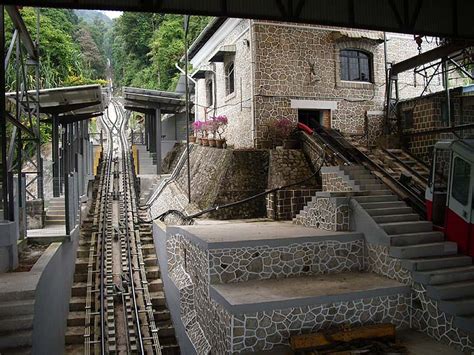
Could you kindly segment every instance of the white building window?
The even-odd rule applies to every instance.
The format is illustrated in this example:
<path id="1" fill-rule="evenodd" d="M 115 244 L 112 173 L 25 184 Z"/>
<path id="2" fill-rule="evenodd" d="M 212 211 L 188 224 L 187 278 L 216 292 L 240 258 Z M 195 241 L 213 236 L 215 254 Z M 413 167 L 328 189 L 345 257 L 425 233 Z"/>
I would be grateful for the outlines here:
<path id="1" fill-rule="evenodd" d="M 229 95 L 235 92 L 235 79 L 234 62 L 232 61 L 225 66 L 225 75 L 226 91 L 226 95 Z"/>
<path id="2" fill-rule="evenodd" d="M 214 102 L 214 93 L 213 82 L 212 80 L 208 80 L 206 83 L 206 102 L 208 107 L 209 107 L 213 106 Z"/>

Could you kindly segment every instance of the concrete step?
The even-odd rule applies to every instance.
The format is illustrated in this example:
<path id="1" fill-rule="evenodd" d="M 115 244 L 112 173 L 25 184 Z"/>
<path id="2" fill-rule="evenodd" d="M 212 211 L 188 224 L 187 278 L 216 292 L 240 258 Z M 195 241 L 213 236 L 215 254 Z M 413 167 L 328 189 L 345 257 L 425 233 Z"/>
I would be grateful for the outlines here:
<path id="1" fill-rule="evenodd" d="M 433 228 L 432 223 L 427 221 L 413 221 L 409 222 L 383 223 L 379 225 L 384 229 L 386 233 L 390 235 L 399 234 L 419 233 L 422 232 L 431 232 Z"/>
<path id="2" fill-rule="evenodd" d="M 76 327 L 68 327 L 66 331 L 65 340 L 66 344 L 80 344 L 84 342 L 84 326 L 80 326 Z"/>
<path id="3" fill-rule="evenodd" d="M 351 180 L 358 185 L 378 184 L 380 184 L 380 183 L 375 177 L 371 176 L 362 176 L 354 177 L 350 176 Z"/>
<path id="4" fill-rule="evenodd" d="M 152 281 L 151 281 L 148 285 L 150 292 L 164 291 L 163 290 L 163 281 L 160 279 L 156 279 Z"/>
<path id="5" fill-rule="evenodd" d="M 0 350 L 14 348 L 32 346 L 32 330 L 22 330 L 17 332 L 9 333 L 4 335 L 0 335 Z"/>
<path id="6" fill-rule="evenodd" d="M 466 315 L 460 316 L 456 316 L 454 320 L 454 325 L 459 328 L 469 333 L 474 333 L 474 309 L 472 312 Z"/>
<path id="7" fill-rule="evenodd" d="M 390 243 L 391 246 L 403 246 L 419 244 L 423 244 L 441 242 L 445 240 L 444 234 L 442 232 L 432 231 L 434 232 L 413 233 L 409 234 L 393 235 L 389 235 Z"/>
<path id="8" fill-rule="evenodd" d="M 383 208 L 379 208 L 366 210 L 367 213 L 372 216 L 393 215 L 410 214 L 414 211 L 409 207 L 403 206 L 405 207 L 399 207 Z"/>
<path id="9" fill-rule="evenodd" d="M 392 192 L 386 188 L 382 188 L 382 189 L 373 190 L 369 191 L 363 191 L 362 194 L 364 196 L 373 196 L 384 195 L 388 195 L 392 194 Z"/>
<path id="10" fill-rule="evenodd" d="M 71 290 L 71 295 L 74 297 L 86 296 L 87 290 L 87 283 L 85 282 L 77 282 L 79 283 L 74 283 Z"/>
<path id="11" fill-rule="evenodd" d="M 474 265 L 466 266 L 426 271 L 417 271 L 413 272 L 412 276 L 414 281 L 424 284 L 431 285 L 436 285 L 445 284 L 453 282 L 470 281 L 474 281 Z"/>
<path id="12" fill-rule="evenodd" d="M 359 185 L 360 189 L 360 191 L 367 191 L 381 189 L 385 186 L 384 185 L 380 183 L 369 183 L 371 184 L 367 184 Z"/>
<path id="13" fill-rule="evenodd" d="M 474 296 L 474 279 L 469 281 L 464 281 L 454 282 L 446 284 L 434 285 L 428 285 L 426 286 L 428 296 L 434 299 L 438 300 L 447 299 L 458 298 L 463 296 L 468 297 Z"/>
<path id="14" fill-rule="evenodd" d="M 83 311 L 72 311 L 74 312 L 69 312 L 67 322 L 68 327 L 83 326 L 84 328 L 85 324 L 85 312 Z"/>
<path id="15" fill-rule="evenodd" d="M 468 315 L 472 314 L 474 307 L 474 297 L 463 297 L 459 298 L 447 300 L 443 300 L 439 301 L 439 309 L 442 311 L 447 313 L 451 315 L 459 316 Z"/>
<path id="16" fill-rule="evenodd" d="M 165 294 L 163 292 L 157 291 L 159 292 L 150 292 L 150 295 L 152 303 L 154 307 L 165 306 L 166 304 Z"/>
<path id="17" fill-rule="evenodd" d="M 61 211 L 47 211 L 46 216 L 47 217 L 60 217 L 64 219 L 65 217 L 65 211 L 63 210 Z"/>
<path id="18" fill-rule="evenodd" d="M 417 258 L 422 257 L 433 256 L 448 255 L 452 255 L 457 253 L 457 244 L 453 242 L 440 242 L 438 243 L 433 243 L 423 244 L 404 246 L 390 247 L 389 251 L 389 255 L 395 258 L 404 259 Z"/>
<path id="19" fill-rule="evenodd" d="M 86 301 L 85 297 L 71 297 L 69 305 L 69 310 L 72 311 L 82 311 L 84 310 L 86 305 Z"/>
<path id="20" fill-rule="evenodd" d="M 415 221 L 419 220 L 419 215 L 417 214 L 397 214 L 393 215 L 387 215 L 373 216 L 374 221 L 378 223 L 389 223 L 396 222 L 411 221 Z"/>
<path id="21" fill-rule="evenodd" d="M 148 280 L 156 279 L 160 277 L 160 270 L 158 266 L 154 266 L 152 267 L 147 267 L 146 270 L 146 276 Z"/>
<path id="22" fill-rule="evenodd" d="M 365 167 L 358 165 L 350 165 L 348 166 L 339 167 L 341 168 L 339 169 L 347 173 L 352 172 L 369 172 Z"/>
<path id="23" fill-rule="evenodd" d="M 398 197 L 394 195 L 376 195 L 374 196 L 357 196 L 353 197 L 354 199 L 360 203 L 365 203 L 384 202 L 391 202 L 398 201 Z"/>
<path id="24" fill-rule="evenodd" d="M 376 209 L 397 208 L 406 207 L 406 206 L 405 202 L 401 201 L 390 201 L 388 202 L 379 202 L 361 203 L 362 207 L 367 210 Z"/>
<path id="25" fill-rule="evenodd" d="M 34 313 L 34 300 L 19 300 L 21 301 L 16 301 L 4 302 L 0 303 L 0 319 L 11 317 L 17 315 L 26 315 Z"/>
<path id="26" fill-rule="evenodd" d="M 406 269 L 413 271 L 423 271 L 434 270 L 444 268 L 451 268 L 472 265 L 472 258 L 468 256 L 462 255 L 454 255 L 450 256 L 441 256 L 401 260 L 401 266 Z"/>
<path id="27" fill-rule="evenodd" d="M 23 315 L 16 315 L 10 318 L 3 318 L 0 322 L 0 335 L 11 332 L 16 332 L 22 330 L 31 330 L 33 327 L 33 322 L 34 318 L 33 314 L 27 314 Z"/>

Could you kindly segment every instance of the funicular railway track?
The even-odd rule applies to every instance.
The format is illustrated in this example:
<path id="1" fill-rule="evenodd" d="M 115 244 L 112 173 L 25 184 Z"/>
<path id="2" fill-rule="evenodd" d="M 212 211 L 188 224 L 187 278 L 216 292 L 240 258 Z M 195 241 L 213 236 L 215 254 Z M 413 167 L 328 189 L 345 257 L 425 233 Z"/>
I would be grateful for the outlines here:
<path id="1" fill-rule="evenodd" d="M 79 251 L 68 322 L 67 344 L 66 353 L 103 354 L 180 354 L 169 313 L 167 309 L 151 234 L 151 225 L 143 225 L 139 220 L 131 156 L 125 132 L 126 122 L 125 112 L 118 101 L 112 99 L 111 106 L 104 117 L 102 123 L 107 132 L 107 142 L 101 165 L 96 200 L 93 204 L 93 220 Z M 84 261 L 85 246 L 90 248 Z M 87 264 L 87 268 L 77 266 Z"/>

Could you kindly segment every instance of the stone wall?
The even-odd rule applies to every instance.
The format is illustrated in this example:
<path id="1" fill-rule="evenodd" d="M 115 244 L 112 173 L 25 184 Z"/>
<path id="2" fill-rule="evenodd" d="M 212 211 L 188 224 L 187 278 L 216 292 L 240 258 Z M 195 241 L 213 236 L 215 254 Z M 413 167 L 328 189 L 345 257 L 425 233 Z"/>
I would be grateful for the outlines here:
<path id="1" fill-rule="evenodd" d="M 242 200 L 265 191 L 267 187 L 268 171 L 268 151 L 258 150 L 233 150 L 229 163 L 225 168 L 225 172 L 217 183 L 216 198 L 213 205 L 222 205 Z M 251 218 L 264 217 L 266 213 L 265 196 L 264 196 L 234 207 L 214 212 L 209 215 L 213 218 L 220 219 Z"/>
<path id="2" fill-rule="evenodd" d="M 27 229 L 42 229 L 44 226 L 44 217 L 43 213 L 44 209 L 44 201 L 39 199 L 31 200 L 26 201 L 26 209 L 27 225 Z"/>
<path id="3" fill-rule="evenodd" d="M 304 154 L 301 150 L 293 149 L 277 149 L 270 151 L 269 175 L 268 180 L 268 188 L 270 189 L 288 185 L 305 180 L 308 180 L 297 186 L 302 187 L 315 188 L 317 185 L 316 178 L 308 179 L 313 173 L 313 172 Z"/>
<path id="4" fill-rule="evenodd" d="M 343 242 L 335 240 L 318 242 L 296 243 L 286 246 L 275 247 L 265 246 L 219 249 L 209 250 L 209 271 L 211 284 L 240 282 L 259 279 L 283 278 L 310 275 L 334 273 L 363 270 L 364 246 L 363 240 L 359 240 Z"/>
<path id="5" fill-rule="evenodd" d="M 317 189 L 285 189 L 267 195 L 266 200 L 267 217 L 274 220 L 291 220 L 303 209 L 316 193 Z"/>
<path id="6" fill-rule="evenodd" d="M 345 325 L 350 324 L 354 326 L 363 325 L 369 323 L 392 323 L 398 328 L 407 328 L 409 324 L 409 314 L 410 296 L 404 295 L 395 295 L 391 296 L 375 297 L 354 301 L 338 302 L 313 306 L 309 306 L 270 311 L 257 312 L 252 314 L 238 315 L 234 316 L 233 339 L 233 352 L 253 352 L 263 350 L 269 350 L 278 345 L 288 343 L 289 337 L 293 334 L 299 334 L 303 332 L 316 332 L 330 326 Z"/>
<path id="7" fill-rule="evenodd" d="M 413 155 L 429 164 L 431 163 L 433 147 L 436 142 L 442 139 L 455 139 L 454 135 L 450 133 L 443 133 L 429 132 L 433 130 L 450 127 L 447 117 L 446 96 L 446 92 L 440 92 L 435 94 L 427 95 L 421 98 L 403 101 L 399 105 L 399 109 L 398 114 L 402 121 L 404 140 L 404 145 Z M 454 123 L 458 125 L 472 123 L 474 122 L 474 98 L 470 97 L 461 97 L 462 88 L 450 89 L 451 101 L 451 114 Z M 458 131 L 459 136 L 465 138 L 474 136 L 474 129 L 470 128 L 462 131 Z M 407 117 L 412 112 L 412 124 L 407 121 Z"/>
<path id="8" fill-rule="evenodd" d="M 350 197 L 331 197 L 330 195 L 318 193 L 305 207 L 296 218 L 294 224 L 317 228 L 330 231 L 350 231 L 350 226 L 349 203 Z"/>

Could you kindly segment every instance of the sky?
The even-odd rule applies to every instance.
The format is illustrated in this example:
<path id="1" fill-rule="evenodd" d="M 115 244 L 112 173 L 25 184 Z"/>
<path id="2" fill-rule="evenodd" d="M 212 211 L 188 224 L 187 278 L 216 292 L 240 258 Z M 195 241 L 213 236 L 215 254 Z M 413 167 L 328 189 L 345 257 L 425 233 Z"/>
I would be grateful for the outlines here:
<path id="1" fill-rule="evenodd" d="M 118 17 L 123 13 L 120 11 L 100 11 L 103 13 L 109 17 L 109 18 L 113 19 Z"/>

